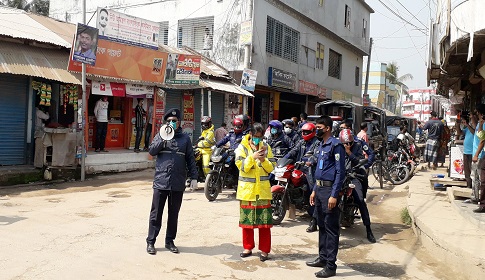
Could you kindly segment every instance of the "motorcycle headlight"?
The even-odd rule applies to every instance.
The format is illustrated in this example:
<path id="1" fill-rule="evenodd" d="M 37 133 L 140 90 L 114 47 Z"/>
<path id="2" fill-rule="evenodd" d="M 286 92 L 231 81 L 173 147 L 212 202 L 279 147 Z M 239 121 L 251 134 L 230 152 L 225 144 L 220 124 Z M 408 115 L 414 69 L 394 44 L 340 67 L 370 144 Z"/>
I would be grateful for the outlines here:
<path id="1" fill-rule="evenodd" d="M 211 159 L 213 162 L 220 162 L 222 158 L 222 155 L 217 155 L 219 156 L 212 156 Z"/>

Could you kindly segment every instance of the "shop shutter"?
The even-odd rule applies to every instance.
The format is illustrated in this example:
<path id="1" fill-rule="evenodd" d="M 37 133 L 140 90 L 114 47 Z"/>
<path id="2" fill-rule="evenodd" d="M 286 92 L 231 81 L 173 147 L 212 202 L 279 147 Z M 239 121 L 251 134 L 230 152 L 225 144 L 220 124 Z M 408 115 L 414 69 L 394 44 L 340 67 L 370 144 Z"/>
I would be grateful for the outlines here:
<path id="1" fill-rule="evenodd" d="M 167 109 L 175 108 L 180 109 L 182 112 L 182 106 L 183 94 L 181 91 L 175 90 L 166 90 L 166 100 L 165 111 L 169 110 Z"/>
<path id="2" fill-rule="evenodd" d="M 211 97 L 212 95 L 212 103 L 211 101 L 212 110 L 211 115 L 214 126 L 215 129 L 219 128 L 224 120 L 224 94 L 219 92 L 212 92 Z"/>
<path id="3" fill-rule="evenodd" d="M 0 165 L 19 165 L 26 164 L 26 129 L 27 107 L 28 83 L 28 78 L 18 75 L 0 75 L 0 138 L 2 143 L 0 146 Z M 35 125 L 35 117 L 32 124 Z"/>

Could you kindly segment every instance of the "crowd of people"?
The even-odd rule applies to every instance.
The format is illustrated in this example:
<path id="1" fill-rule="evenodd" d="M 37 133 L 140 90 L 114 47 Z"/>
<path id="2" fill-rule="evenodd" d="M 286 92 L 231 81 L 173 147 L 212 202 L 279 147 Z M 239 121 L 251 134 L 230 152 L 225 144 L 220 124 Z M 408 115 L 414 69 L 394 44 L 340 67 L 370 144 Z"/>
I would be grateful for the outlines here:
<path id="1" fill-rule="evenodd" d="M 198 141 L 197 148 L 203 149 L 203 168 L 205 172 L 210 158 L 210 146 L 219 147 L 227 145 L 235 150 L 235 163 L 239 171 L 239 176 L 236 197 L 240 202 L 240 212 L 239 225 L 242 229 L 242 251 L 239 257 L 244 258 L 252 256 L 255 246 L 254 229 L 259 229 L 259 259 L 263 262 L 270 259 L 272 218 L 271 202 L 272 198 L 270 176 L 276 165 L 277 159 L 283 157 L 305 162 L 304 172 L 307 178 L 306 198 L 311 206 L 308 210 L 311 219 L 307 232 L 319 231 L 319 245 L 318 256 L 315 260 L 306 262 L 308 266 L 322 268 L 315 275 L 321 279 L 336 275 L 336 260 L 338 251 L 340 227 L 338 201 L 347 170 L 357 165 L 361 159 L 368 158 L 367 164 L 358 171 L 365 179 L 352 181 L 356 186 L 353 195 L 361 214 L 369 242 L 377 242 L 371 230 L 370 216 L 364 199 L 368 188 L 368 169 L 374 160 L 374 153 L 366 141 L 365 123 L 361 124 L 361 139 L 352 130 L 352 122 L 349 120 L 342 122 L 335 137 L 335 124 L 329 116 L 321 116 L 313 123 L 307 121 L 307 114 L 301 113 L 300 120 L 286 119 L 282 121 L 271 120 L 267 128 L 259 123 L 252 123 L 247 115 L 236 116 L 232 121 L 232 130 L 227 133 L 225 124 L 215 131 L 210 116 L 202 117 L 202 141 Z M 161 218 L 166 201 L 168 200 L 168 219 L 164 246 L 173 253 L 180 252 L 174 243 L 177 232 L 178 214 L 181 206 L 184 189 L 183 183 L 188 175 L 192 185 L 196 185 L 198 175 L 193 148 L 187 135 L 183 133 L 180 127 L 181 115 L 179 109 L 171 109 L 164 115 L 164 120 L 175 129 L 175 136 L 170 140 L 165 140 L 157 133 L 149 147 L 149 154 L 157 158 L 152 204 L 146 250 L 150 254 L 156 254 L 155 242 L 161 228 Z"/>

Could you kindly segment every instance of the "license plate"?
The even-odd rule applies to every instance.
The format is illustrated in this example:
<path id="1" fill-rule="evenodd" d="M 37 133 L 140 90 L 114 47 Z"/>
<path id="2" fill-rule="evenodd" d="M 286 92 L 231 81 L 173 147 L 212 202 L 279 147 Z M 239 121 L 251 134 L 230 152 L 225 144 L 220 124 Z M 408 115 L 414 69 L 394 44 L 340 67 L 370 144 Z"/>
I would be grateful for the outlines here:
<path id="1" fill-rule="evenodd" d="M 274 178 L 278 181 L 287 182 L 287 178 L 277 177 Z"/>

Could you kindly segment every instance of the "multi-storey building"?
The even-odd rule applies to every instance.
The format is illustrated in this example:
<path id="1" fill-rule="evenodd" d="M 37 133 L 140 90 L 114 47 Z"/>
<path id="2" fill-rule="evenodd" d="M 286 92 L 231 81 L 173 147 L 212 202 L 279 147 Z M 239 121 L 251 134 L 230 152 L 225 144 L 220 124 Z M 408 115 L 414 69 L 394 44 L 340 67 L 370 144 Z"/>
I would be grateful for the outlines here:
<path id="1" fill-rule="evenodd" d="M 368 94 L 371 101 L 371 105 L 391 111 L 396 113 L 399 104 L 401 88 L 398 86 L 390 82 L 387 76 L 387 64 L 378 62 L 371 62 L 370 66 L 369 75 Z M 363 73 L 362 91 L 365 91 L 366 68 Z"/>
<path id="2" fill-rule="evenodd" d="M 98 7 L 108 7 L 124 13 L 154 21 L 160 22 L 161 31 L 159 38 L 160 43 L 178 47 L 187 46 L 214 60 L 233 72 L 234 77 L 240 76 L 243 69 L 248 68 L 258 71 L 254 98 L 250 99 L 247 107 L 254 120 L 266 123 L 272 119 L 280 119 L 295 116 L 304 111 L 312 114 L 315 103 L 327 99 L 342 99 L 361 103 L 361 79 L 363 56 L 367 55 L 369 47 L 369 38 L 370 14 L 374 12 L 364 0 L 344 0 L 336 1 L 314 0 L 214 0 L 196 1 L 190 0 L 156 1 L 101 0 L 88 2 L 89 19 Z M 50 0 L 50 16 L 72 22 L 81 22 L 81 1 Z"/>

